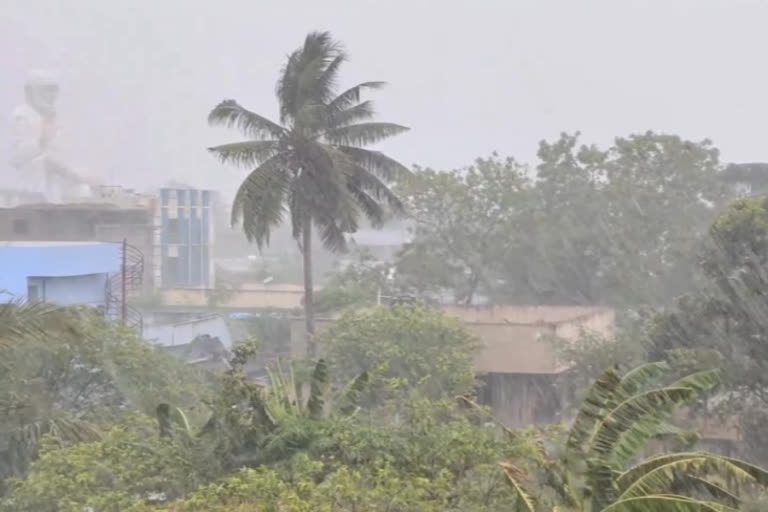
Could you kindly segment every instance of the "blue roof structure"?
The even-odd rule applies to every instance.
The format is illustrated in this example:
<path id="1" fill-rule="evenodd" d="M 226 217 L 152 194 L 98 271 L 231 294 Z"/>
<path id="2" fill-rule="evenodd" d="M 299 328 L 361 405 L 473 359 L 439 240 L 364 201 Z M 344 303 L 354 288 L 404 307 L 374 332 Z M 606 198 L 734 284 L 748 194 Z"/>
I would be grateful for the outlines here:
<path id="1" fill-rule="evenodd" d="M 85 244 L 61 244 L 43 245 L 39 244 L 19 245 L 0 245 L 0 291 L 17 298 L 27 296 L 27 277 L 55 277 L 78 276 L 116 272 L 120 269 L 122 246 L 118 243 L 89 243 Z"/>

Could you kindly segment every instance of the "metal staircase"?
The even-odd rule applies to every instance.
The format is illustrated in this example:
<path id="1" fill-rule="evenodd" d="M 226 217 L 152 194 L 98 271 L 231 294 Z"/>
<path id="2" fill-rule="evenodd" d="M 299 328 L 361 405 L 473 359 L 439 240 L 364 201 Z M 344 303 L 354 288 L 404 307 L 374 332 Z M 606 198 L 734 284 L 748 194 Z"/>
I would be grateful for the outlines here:
<path id="1" fill-rule="evenodd" d="M 143 326 L 143 320 L 141 312 L 128 304 L 129 298 L 141 292 L 144 270 L 144 257 L 142 251 L 123 240 L 122 245 L 120 271 L 108 275 L 105 292 L 106 300 L 105 315 L 107 319 L 120 322 L 124 325 L 137 329 L 141 333 Z"/>

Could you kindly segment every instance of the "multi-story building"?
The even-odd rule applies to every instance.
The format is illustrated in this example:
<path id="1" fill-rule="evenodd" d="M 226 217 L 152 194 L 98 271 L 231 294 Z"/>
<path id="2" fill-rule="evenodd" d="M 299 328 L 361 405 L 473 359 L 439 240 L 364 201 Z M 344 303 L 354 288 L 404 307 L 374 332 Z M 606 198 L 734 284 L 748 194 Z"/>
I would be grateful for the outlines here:
<path id="1" fill-rule="evenodd" d="M 215 195 L 213 191 L 188 188 L 162 188 L 154 214 L 154 223 L 159 227 L 154 239 L 157 262 L 155 266 L 155 280 L 161 288 L 212 288 L 214 283 L 213 245 L 214 241 L 214 217 Z"/>

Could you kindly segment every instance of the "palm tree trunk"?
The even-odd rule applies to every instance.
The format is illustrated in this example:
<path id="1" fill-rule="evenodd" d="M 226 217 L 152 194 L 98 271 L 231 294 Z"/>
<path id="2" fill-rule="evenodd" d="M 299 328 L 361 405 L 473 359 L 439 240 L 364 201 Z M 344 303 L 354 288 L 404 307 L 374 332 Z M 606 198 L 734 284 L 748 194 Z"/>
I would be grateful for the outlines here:
<path id="1" fill-rule="evenodd" d="M 304 299 L 306 342 L 307 353 L 310 358 L 314 357 L 316 353 L 315 340 L 314 342 L 315 326 L 313 299 L 312 247 L 312 220 L 310 216 L 306 216 L 304 220 L 302 232 L 303 237 L 302 241 L 304 284 Z"/>

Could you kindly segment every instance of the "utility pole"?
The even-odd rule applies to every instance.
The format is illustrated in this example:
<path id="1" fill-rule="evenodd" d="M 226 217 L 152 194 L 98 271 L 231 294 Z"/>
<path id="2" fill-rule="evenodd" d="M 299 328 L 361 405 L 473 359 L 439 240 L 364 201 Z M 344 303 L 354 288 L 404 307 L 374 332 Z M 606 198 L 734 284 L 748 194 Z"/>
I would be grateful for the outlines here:
<path id="1" fill-rule="evenodd" d="M 126 286 L 127 263 L 126 259 L 127 239 L 124 238 L 122 244 L 121 267 L 121 321 L 124 326 L 126 325 L 127 315 Z"/>

